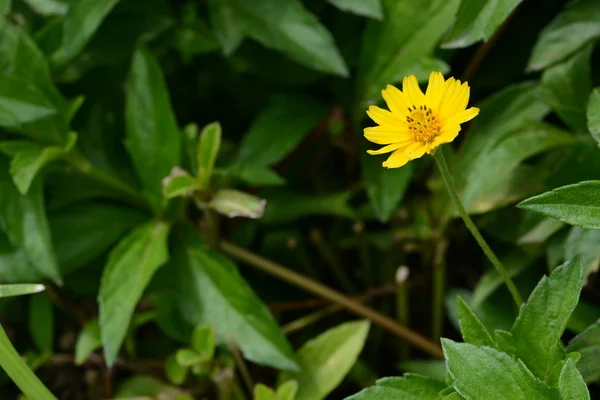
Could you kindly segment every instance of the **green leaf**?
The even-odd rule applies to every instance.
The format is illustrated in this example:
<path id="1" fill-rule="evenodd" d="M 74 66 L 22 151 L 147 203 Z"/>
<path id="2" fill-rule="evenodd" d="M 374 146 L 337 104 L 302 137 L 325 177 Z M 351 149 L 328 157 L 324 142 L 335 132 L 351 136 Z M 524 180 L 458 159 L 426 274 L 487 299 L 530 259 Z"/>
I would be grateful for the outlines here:
<path id="1" fill-rule="evenodd" d="M 458 316 L 462 335 L 465 342 L 478 346 L 485 346 L 493 348 L 497 348 L 498 346 L 490 334 L 482 323 L 473 312 L 471 309 L 460 296 L 457 296 Z"/>
<path id="2" fill-rule="evenodd" d="M 161 181 L 169 174 L 172 168 L 180 164 L 181 138 L 173 112 L 170 105 L 169 95 L 160 67 L 154 57 L 147 50 L 137 49 L 134 54 L 127 84 L 126 113 L 126 147 L 131 157 L 137 173 L 143 185 L 147 190 L 155 209 L 159 206 L 162 193 Z"/>
<path id="3" fill-rule="evenodd" d="M 579 255 L 583 267 L 584 281 L 587 281 L 588 275 L 596 271 L 597 271 L 600 264 L 600 230 L 589 230 L 578 227 L 573 227 L 569 233 L 564 244 L 565 250 L 565 259 L 569 260 Z"/>
<path id="4" fill-rule="evenodd" d="M 57 68 L 66 66 L 73 58 L 79 54 L 95 33 L 102 22 L 120 0 L 79 0 L 70 5 L 62 23 L 62 40 L 60 46 L 51 56 L 51 63 Z"/>
<path id="5" fill-rule="evenodd" d="M 390 169 L 382 167 L 380 158 L 369 155 L 364 150 L 361 155 L 361 160 L 362 179 L 372 208 L 380 222 L 387 222 L 398 208 L 403 198 L 409 183 L 412 177 L 413 165 L 410 163 L 402 168 Z"/>
<path id="6" fill-rule="evenodd" d="M 55 0 L 24 0 L 27 5 L 34 11 L 39 14 L 45 16 L 53 16 L 57 15 L 62 16 L 66 14 L 69 8 L 69 4 L 61 1 Z"/>
<path id="7" fill-rule="evenodd" d="M 561 400 L 590 400 L 590 394 L 581 374 L 577 369 L 572 359 L 568 359 L 562 370 L 559 381 L 559 388 L 561 395 Z"/>
<path id="8" fill-rule="evenodd" d="M 481 40 L 487 41 L 516 7 L 520 4 L 522 0 L 463 0 L 457 12 L 456 21 L 451 32 L 448 34 L 442 47 L 449 48 L 460 48 L 469 46 Z"/>
<path id="9" fill-rule="evenodd" d="M 16 283 L 39 282 L 44 280 L 44 276 L 32 265 L 26 255 L 25 251 L 21 248 L 16 248 L 10 243 L 9 239 L 4 232 L 0 228 L 0 275 L 5 283 Z"/>
<path id="10" fill-rule="evenodd" d="M 445 361 L 441 360 L 411 359 L 403 362 L 399 364 L 399 369 L 411 373 L 422 375 L 442 381 L 445 380 L 447 374 L 446 369 Z"/>
<path id="11" fill-rule="evenodd" d="M 206 125 L 201 133 L 199 138 L 196 156 L 197 157 L 198 179 L 201 189 L 205 190 L 209 188 L 213 169 L 221 143 L 221 125 L 217 122 Z"/>
<path id="12" fill-rule="evenodd" d="M 586 181 L 557 188 L 551 191 L 527 199 L 519 203 L 517 207 L 538 212 L 566 223 L 592 229 L 600 229 L 600 181 Z"/>
<path id="13" fill-rule="evenodd" d="M 233 7 L 233 3 L 221 0 L 208 0 L 207 2 L 210 20 L 216 35 L 221 45 L 224 54 L 228 56 L 232 54 L 240 45 L 244 37 L 244 33 L 241 25 L 236 19 L 236 15 Z"/>
<path id="14" fill-rule="evenodd" d="M 267 204 L 262 221 L 270 223 L 281 223 L 293 221 L 304 217 L 320 215 L 333 215 L 348 218 L 354 218 L 356 215 L 348 203 L 353 192 L 342 192 L 318 195 L 281 191 L 265 194 Z"/>
<path id="15" fill-rule="evenodd" d="M 511 400 L 540 400 L 544 399 L 553 400 L 559 400 L 558 390 L 547 386 L 532 374 L 521 360 L 516 360 L 506 354 L 492 348 L 475 346 L 467 343 L 457 343 L 447 339 L 442 339 L 442 345 L 447 363 L 448 370 L 454 381 L 453 385 L 457 392 L 467 399 L 505 400 L 508 393 Z"/>
<path id="16" fill-rule="evenodd" d="M 238 179 L 247 184 L 258 187 L 276 186 L 280 186 L 286 183 L 285 179 L 272 170 L 267 167 L 245 163 L 243 164 L 234 164 L 219 172 L 219 173 Z M 215 174 L 218 172 L 215 169 Z"/>
<path id="17" fill-rule="evenodd" d="M 191 123 L 186 125 L 183 129 L 183 145 L 187 161 L 190 166 L 190 170 L 193 175 L 197 175 L 198 168 L 196 152 L 198 139 L 199 134 L 198 127 L 195 123 Z"/>
<path id="18" fill-rule="evenodd" d="M 100 326 L 96 317 L 85 324 L 85 325 L 79 333 L 75 347 L 75 365 L 82 365 L 88 358 L 92 352 L 100 348 L 102 344 Z"/>
<path id="19" fill-rule="evenodd" d="M 382 6 L 380 0 L 327 0 L 332 4 L 341 10 L 353 13 L 358 15 L 367 17 L 379 20 L 383 19 L 383 13 Z"/>
<path id="20" fill-rule="evenodd" d="M 542 220 L 532 228 L 518 239 L 517 244 L 522 246 L 527 245 L 536 245 L 545 243 L 549 238 L 560 230 L 565 226 L 562 222 L 549 218 L 545 218 Z"/>
<path id="21" fill-rule="evenodd" d="M 181 365 L 177 361 L 175 355 L 170 355 L 165 362 L 165 374 L 169 381 L 177 385 L 181 385 L 185 380 L 190 369 Z"/>
<path id="22" fill-rule="evenodd" d="M 244 217 L 257 219 L 262 217 L 265 210 L 266 200 L 250 194 L 231 189 L 222 189 L 217 192 L 208 204 L 208 206 L 219 213 L 231 218 L 238 217 Z"/>
<path id="23" fill-rule="evenodd" d="M 527 69 L 530 71 L 538 71 L 564 59 L 594 40 L 600 37 L 600 8 L 598 8 L 596 0 L 581 0 L 579 1 L 570 1 L 566 8 L 548 25 L 541 32 L 529 59 Z"/>
<path id="24" fill-rule="evenodd" d="M 297 380 L 299 389 L 296 396 L 296 400 L 323 400 L 334 389 L 338 386 L 355 362 L 365 343 L 370 326 L 369 321 L 354 321 L 339 325 L 323 333 L 303 345 L 298 352 L 300 370 L 296 372 L 285 372 L 280 375 L 279 381 L 285 381 L 289 379 Z"/>
<path id="25" fill-rule="evenodd" d="M 120 384 L 114 396 L 114 399 L 126 399 L 130 400 L 134 398 L 145 397 L 165 399 L 184 400 L 194 400 L 191 396 L 181 391 L 177 388 L 166 384 L 155 378 L 143 375 L 135 375 Z"/>
<path id="26" fill-rule="evenodd" d="M 23 80 L 5 75 L 0 77 L 0 126 L 7 128 L 21 128 L 22 125 L 43 119 L 58 112 L 41 91 L 34 86 Z"/>
<path id="27" fill-rule="evenodd" d="M 516 351 L 517 355 L 537 377 L 548 383 L 553 384 L 552 368 L 559 362 L 557 355 L 561 349 L 560 340 L 572 312 L 577 304 L 583 283 L 583 274 L 580 260 L 576 258 L 555 269 L 549 277 L 543 277 L 531 294 L 527 302 L 521 309 L 511 331 L 515 339 Z"/>
<path id="28" fill-rule="evenodd" d="M 275 396 L 275 392 L 270 388 L 267 386 L 263 384 L 259 383 L 260 384 L 255 385 L 253 393 L 253 400 L 277 400 Z"/>
<path id="29" fill-rule="evenodd" d="M 63 146 L 45 146 L 29 141 L 4 141 L 0 142 L 0 151 L 12 157 L 10 168 L 10 172 L 17 187 L 21 194 L 26 194 L 33 180 L 39 173 L 46 164 L 67 154 L 73 147 L 78 139 L 76 133 L 71 133 L 67 139 L 67 143 Z"/>
<path id="30" fill-rule="evenodd" d="M 596 142 L 600 145 L 600 88 L 595 88 L 590 95 L 587 111 L 587 124 L 589 131 Z"/>
<path id="31" fill-rule="evenodd" d="M 244 135 L 236 161 L 243 164 L 248 163 L 258 166 L 271 166 L 282 160 L 289 153 L 296 148 L 305 137 L 326 117 L 328 110 L 326 106 L 314 99 L 297 95 L 275 96 L 269 104 L 258 116 L 254 121 L 249 131 Z M 278 133 L 277 140 L 273 140 L 274 131 Z"/>
<path id="32" fill-rule="evenodd" d="M 551 107 L 558 116 L 570 127 L 576 131 L 581 131 L 585 132 L 587 130 L 586 119 L 586 109 L 588 102 L 590 92 L 592 87 L 590 73 L 590 59 L 593 47 L 589 45 L 564 61 L 549 68 L 544 71 L 541 78 L 542 92 L 542 100 Z"/>
<path id="33" fill-rule="evenodd" d="M 139 227 L 122 240 L 111 252 L 106 266 L 104 270 L 100 287 L 99 300 L 100 311 L 99 315 L 105 358 L 108 366 L 112 366 L 127 332 L 136 306 L 142 295 L 144 290 L 157 269 L 168 260 L 167 238 L 170 228 L 165 222 L 151 222 Z"/>
<path id="34" fill-rule="evenodd" d="M 34 181 L 26 195 L 20 195 L 8 172 L 8 163 L 5 157 L 0 156 L 0 212 L 0 223 L 6 231 L 10 241 L 13 245 L 23 249 L 32 265 L 44 276 L 58 282 L 61 280 L 60 274 L 52 246 L 52 241 L 44 206 L 42 182 L 39 178 Z"/>
<path id="35" fill-rule="evenodd" d="M 216 338 L 214 328 L 210 325 L 203 324 L 205 325 L 198 325 L 194 330 L 192 334 L 191 344 L 193 349 L 199 354 L 200 354 L 204 361 L 211 361 L 214 355 L 216 343 Z"/>
<path id="36" fill-rule="evenodd" d="M 192 349 L 184 348 L 177 351 L 175 355 L 175 359 L 179 365 L 187 367 L 195 365 L 206 361 L 205 357 L 201 354 Z"/>
<path id="37" fill-rule="evenodd" d="M 348 76 L 348 68 L 336 47 L 333 38 L 327 29 L 320 23 L 316 17 L 306 10 L 301 2 L 297 0 L 226 0 L 234 14 L 236 23 L 240 25 L 242 31 L 265 46 L 279 51 L 294 60 L 310 68 L 324 72 L 344 76 Z"/>
<path id="38" fill-rule="evenodd" d="M 576 352 L 581 353 L 581 358 L 577 364 L 577 367 L 587 383 L 595 382 L 600 380 L 600 365 L 598 362 L 598 354 L 600 354 L 600 320 L 599 320 L 589 326 L 577 336 L 571 340 L 565 350 L 567 353 Z"/>
<path id="39" fill-rule="evenodd" d="M 178 167 L 174 167 L 169 174 L 162 180 L 163 190 L 163 196 L 168 199 L 180 196 L 184 196 L 188 197 L 192 195 L 194 191 L 201 189 L 201 186 L 197 179 L 193 177 L 186 171 Z"/>
<path id="40" fill-rule="evenodd" d="M 4 16 L 10 13 L 12 5 L 12 0 L 0 0 L 0 15 Z"/>
<path id="41" fill-rule="evenodd" d="M 402 377 L 392 377 L 379 379 L 374 386 L 364 389 L 360 392 L 345 399 L 348 400 L 383 400 L 392 399 L 415 400 L 434 400 L 438 399 L 438 393 L 446 388 L 446 384 L 442 381 L 414 374 L 407 373 Z"/>
<path id="42" fill-rule="evenodd" d="M 275 393 L 276 400 L 295 400 L 298 389 L 298 382 L 294 380 L 290 380 L 286 382 L 279 385 Z"/>
<path id="43" fill-rule="evenodd" d="M 29 319 L 29 330 L 33 341 L 39 350 L 43 352 L 52 352 L 54 340 L 54 310 L 47 292 L 41 292 L 30 297 L 30 306 L 28 315 Z"/>
<path id="44" fill-rule="evenodd" d="M 188 324 L 194 327 L 201 323 L 207 323 L 214 326 L 219 343 L 229 343 L 230 334 L 246 358 L 251 361 L 281 369 L 294 369 L 298 368 L 293 351 L 268 309 L 253 292 L 251 288 L 239 274 L 234 264 L 219 253 L 207 250 L 195 232 L 188 230 L 179 235 L 180 240 L 174 250 L 172 270 L 176 281 L 174 285 L 179 306 L 184 319 Z"/>
<path id="45" fill-rule="evenodd" d="M 45 290 L 45 286 L 41 284 L 0 284 L 0 298 L 24 295 L 37 293 Z"/>

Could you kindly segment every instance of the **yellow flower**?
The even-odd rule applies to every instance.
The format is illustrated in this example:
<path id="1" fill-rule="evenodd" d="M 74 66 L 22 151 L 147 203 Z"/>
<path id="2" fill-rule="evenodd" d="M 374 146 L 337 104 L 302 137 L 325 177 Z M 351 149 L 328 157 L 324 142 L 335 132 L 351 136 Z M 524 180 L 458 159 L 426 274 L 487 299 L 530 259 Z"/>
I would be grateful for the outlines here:
<path id="1" fill-rule="evenodd" d="M 479 109 L 474 107 L 467 109 L 470 91 L 469 85 L 453 78 L 445 80 L 440 72 L 432 72 L 429 79 L 429 83 L 425 94 L 420 89 L 416 77 L 412 75 L 404 78 L 402 91 L 391 85 L 381 92 L 390 110 L 388 111 L 372 105 L 366 113 L 380 126 L 364 128 L 364 135 L 367 140 L 385 146 L 378 150 L 369 150 L 368 153 L 374 155 L 393 152 L 389 158 L 383 163 L 383 167 L 392 168 L 401 167 L 411 160 L 422 156 L 426 153 L 433 154 L 439 145 L 453 141 L 461 129 L 460 124 L 469 121 L 479 113 Z"/>

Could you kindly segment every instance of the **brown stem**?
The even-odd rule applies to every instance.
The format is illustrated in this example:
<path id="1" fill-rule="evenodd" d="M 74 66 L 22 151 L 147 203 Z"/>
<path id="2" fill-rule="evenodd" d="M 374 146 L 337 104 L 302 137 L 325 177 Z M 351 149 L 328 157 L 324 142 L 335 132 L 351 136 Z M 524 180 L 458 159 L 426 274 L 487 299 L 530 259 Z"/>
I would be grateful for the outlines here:
<path id="1" fill-rule="evenodd" d="M 46 282 L 46 289 L 51 300 L 56 304 L 61 307 L 65 309 L 74 316 L 81 328 L 85 325 L 87 319 L 85 312 L 81 309 L 74 303 L 70 299 L 64 291 L 64 290 L 52 282 Z"/>
<path id="2" fill-rule="evenodd" d="M 232 336 L 228 335 L 228 340 L 232 354 L 234 358 L 236 363 L 242 379 L 247 388 L 249 394 L 253 393 L 254 384 L 246 364 Z"/>

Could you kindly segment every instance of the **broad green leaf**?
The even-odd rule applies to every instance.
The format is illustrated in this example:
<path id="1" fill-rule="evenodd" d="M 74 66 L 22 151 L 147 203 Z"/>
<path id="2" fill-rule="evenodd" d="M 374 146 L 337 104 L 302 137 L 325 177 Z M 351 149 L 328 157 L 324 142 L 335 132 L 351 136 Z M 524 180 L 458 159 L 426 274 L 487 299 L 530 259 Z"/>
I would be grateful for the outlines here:
<path id="1" fill-rule="evenodd" d="M 590 73 L 590 60 L 592 49 L 591 44 L 564 61 L 549 68 L 544 71 L 541 78 L 542 94 L 541 92 L 542 99 L 569 127 L 576 131 L 584 132 L 587 130 L 586 117 L 586 109 L 588 102 L 590 92 L 592 87 Z"/>
<path id="2" fill-rule="evenodd" d="M 208 204 L 208 206 L 219 213 L 231 218 L 237 217 L 258 218 L 262 218 L 266 204 L 266 200 L 250 194 L 231 189 L 222 189 L 217 192 Z"/>
<path id="3" fill-rule="evenodd" d="M 211 325 L 198 325 L 194 330 L 192 334 L 191 343 L 192 347 L 195 351 L 201 355 L 204 361 L 209 361 L 213 358 L 215 350 L 216 342 L 215 331 Z"/>
<path id="4" fill-rule="evenodd" d="M 295 400 L 298 389 L 298 383 L 294 380 L 290 380 L 286 382 L 279 385 L 275 393 L 276 400 Z"/>
<path id="5" fill-rule="evenodd" d="M 481 40 L 487 41 L 516 7 L 520 4 L 522 0 L 462 0 L 456 16 L 456 21 L 451 32 L 448 34 L 442 47 L 451 48 L 459 48 L 469 46 Z"/>
<path id="6" fill-rule="evenodd" d="M 485 346 L 493 348 L 497 348 L 498 346 L 490 334 L 482 323 L 473 312 L 471 309 L 460 296 L 457 296 L 458 316 L 462 335 L 465 342 L 478 346 Z"/>
<path id="7" fill-rule="evenodd" d="M 291 379 L 297 380 L 299 388 L 295 400 L 324 400 L 330 392 L 338 386 L 357 359 L 366 341 L 370 325 L 368 321 L 354 321 L 340 325 L 321 334 L 303 345 L 298 352 L 300 370 L 296 372 L 284 372 L 280 377 L 280 381 Z"/>
<path id="8" fill-rule="evenodd" d="M 126 233 L 135 227 L 147 221 L 150 217 L 136 209 L 127 206 L 95 201 L 87 201 L 49 213 L 48 219 L 52 235 L 54 247 L 61 271 L 65 276 L 86 265 L 103 254 Z"/>
<path id="9" fill-rule="evenodd" d="M 238 272 L 234 264 L 219 253 L 208 251 L 195 232 L 188 230 L 177 234 L 180 241 L 176 243 L 173 258 L 173 264 L 168 266 L 174 273 L 177 301 L 183 318 L 187 324 L 194 327 L 201 323 L 211 324 L 215 329 L 219 343 L 229 343 L 230 337 L 237 343 L 247 360 L 281 369 L 298 369 L 293 351 L 267 307 L 259 299 Z"/>
<path id="10" fill-rule="evenodd" d="M 529 198 L 519 203 L 517 207 L 538 212 L 566 223 L 592 229 L 600 229 L 600 181 L 585 181 L 575 184 L 564 186 L 542 194 Z"/>
<path id="11" fill-rule="evenodd" d="M 598 362 L 598 358 L 600 355 L 600 320 L 599 320 L 589 326 L 577 336 L 571 340 L 566 348 L 566 353 L 577 352 L 581 354 L 581 358 L 577 364 L 577 367 L 587 383 L 595 382 L 600 380 L 600 365 Z"/>
<path id="12" fill-rule="evenodd" d="M 511 400 L 559 400 L 559 395 L 557 390 L 546 385 L 529 371 L 521 360 L 515 360 L 507 354 L 492 348 L 475 346 L 467 343 L 457 343 L 447 339 L 442 339 L 442 345 L 447 363 L 448 370 L 453 379 L 453 385 L 459 394 L 468 399 L 505 400 L 508 393 Z"/>
<path id="13" fill-rule="evenodd" d="M 306 10 L 301 2 L 297 0 L 222 0 L 228 4 L 234 16 L 236 22 L 244 33 L 267 47 L 277 50 L 294 60 L 316 70 L 343 76 L 348 76 L 348 68 L 336 47 L 333 38 L 327 29 L 320 23 L 316 17 Z"/>
<path id="14" fill-rule="evenodd" d="M 465 207 L 469 213 L 482 213 L 517 200 L 531 193 L 531 188 L 523 194 L 518 185 L 515 189 L 514 177 L 517 168 L 523 161 L 532 156 L 554 148 L 568 145 L 574 142 L 574 137 L 568 133 L 548 124 L 532 122 L 504 135 L 492 146 L 488 148 L 486 153 L 475 162 L 469 175 L 461 198 Z"/>
<path id="15" fill-rule="evenodd" d="M 11 243 L 15 246 L 23 249 L 31 264 L 44 276 L 55 281 L 61 281 L 59 270 L 52 245 L 52 241 L 45 210 L 42 183 L 39 178 L 34 181 L 26 195 L 21 195 L 12 180 L 8 172 L 8 162 L 5 157 L 0 156 L 0 214 L 0 225 L 4 228 Z"/>
<path id="16" fill-rule="evenodd" d="M 561 396 L 561 400 L 590 400 L 590 394 L 582 376 L 572 359 L 568 359 L 562 370 L 559 381 L 559 388 Z"/>
<path id="17" fill-rule="evenodd" d="M 179 365 L 189 367 L 206 361 L 205 357 L 201 354 L 192 349 L 184 348 L 177 351 L 175 355 L 175 359 Z"/>
<path id="18" fill-rule="evenodd" d="M 364 150 L 360 160 L 361 161 L 362 179 L 372 208 L 380 222 L 387 222 L 398 208 L 404 196 L 407 187 L 412 176 L 413 164 L 411 163 L 401 168 L 392 169 L 388 169 L 381 166 L 382 159 L 368 155 Z"/>
<path id="19" fill-rule="evenodd" d="M 401 81 L 404 75 L 412 74 L 420 61 L 431 56 L 438 43 L 453 21 L 459 2 L 455 0 L 444 1 L 430 0 L 388 0 L 383 2 L 385 13 L 383 22 L 370 21 L 363 36 L 358 75 L 359 94 L 358 105 L 361 109 L 365 105 L 380 98 L 380 92 L 388 84 L 394 84 Z"/>
<path id="20" fill-rule="evenodd" d="M 587 124 L 589 131 L 596 142 L 600 145 L 600 88 L 595 88 L 590 95 L 587 111 Z"/>
<path id="21" fill-rule="evenodd" d="M 177 361 L 175 355 L 170 355 L 165 362 L 165 374 L 169 381 L 177 385 L 181 385 L 185 380 L 190 369 L 181 365 Z"/>
<path id="22" fill-rule="evenodd" d="M 348 400 L 383 400 L 392 399 L 415 400 L 437 400 L 439 392 L 446 388 L 446 384 L 442 381 L 414 374 L 407 373 L 402 377 L 391 377 L 379 379 L 374 386 L 364 389 L 360 392 L 345 399 Z"/>
<path id="23" fill-rule="evenodd" d="M 249 185 L 259 187 L 276 186 L 280 186 L 286 183 L 285 179 L 268 167 L 245 163 L 241 164 L 234 164 L 221 171 L 215 170 L 215 174 L 219 173 L 239 180 Z"/>
<path id="24" fill-rule="evenodd" d="M 275 396 L 275 392 L 269 387 L 263 384 L 259 383 L 259 384 L 255 385 L 253 393 L 253 400 L 277 400 Z"/>
<path id="25" fill-rule="evenodd" d="M 122 240 L 111 252 L 106 266 L 104 270 L 99 292 L 99 318 L 105 357 L 107 365 L 112 365 L 119 351 L 128 329 L 136 306 L 155 271 L 168 260 L 167 238 L 170 226 L 163 222 L 150 222 L 139 227 Z"/>
<path id="26" fill-rule="evenodd" d="M 198 179 L 201 189 L 205 190 L 209 188 L 213 169 L 221 143 L 221 125 L 217 122 L 205 126 L 201 133 L 199 138 L 196 156 L 197 157 Z"/>
<path id="27" fill-rule="evenodd" d="M 583 274 L 580 260 L 576 258 L 555 269 L 549 277 L 543 277 L 531 294 L 527 302 L 521 309 L 518 317 L 511 331 L 515 339 L 516 354 L 535 375 L 544 381 L 553 384 L 552 368 L 561 360 L 556 358 L 560 348 L 560 339 L 566 327 L 568 320 L 578 301 L 583 282 Z"/>
<path id="28" fill-rule="evenodd" d="M 570 1 L 566 8 L 548 25 L 542 30 L 531 54 L 527 68 L 530 71 L 535 71 L 543 69 L 553 64 L 566 58 L 587 44 L 600 37 L 600 9 L 597 5 L 596 0 L 580 0 L 578 1 Z"/>
<path id="29" fill-rule="evenodd" d="M 244 135 L 236 161 L 243 164 L 248 163 L 258 166 L 270 166 L 280 161 L 299 145 L 302 140 L 326 117 L 328 110 L 326 106 L 318 101 L 307 97 L 295 95 L 275 96 L 269 104 L 258 116 L 254 121 L 248 132 Z M 274 131 L 278 133 L 277 140 L 273 139 Z"/>
<path id="30" fill-rule="evenodd" d="M 383 13 L 382 6 L 380 0 L 327 0 L 332 4 L 341 10 L 353 13 L 358 15 L 367 17 L 379 20 L 383 19 Z"/>
<path id="31" fill-rule="evenodd" d="M 75 365 L 82 365 L 88 358 L 92 352 L 100 348 L 102 344 L 100 326 L 97 319 L 95 318 L 92 320 L 88 321 L 79 333 L 75 347 Z"/>
<path id="32" fill-rule="evenodd" d="M 270 223 L 280 223 L 293 221 L 304 217 L 320 215 L 334 215 L 352 219 L 356 215 L 348 203 L 353 192 L 342 192 L 318 195 L 313 195 L 301 193 L 285 192 L 272 192 L 264 196 L 267 200 L 267 205 L 263 216 L 262 221 Z"/>
<path id="33" fill-rule="evenodd" d="M 61 16 L 66 14 L 69 8 L 69 3 L 57 0 L 24 0 L 25 2 L 32 10 L 41 15 L 48 16 L 52 16 L 57 15 Z"/>
<path id="34" fill-rule="evenodd" d="M 174 167 L 169 174 L 162 180 L 163 190 L 163 196 L 168 199 L 180 196 L 191 196 L 195 190 L 201 190 L 201 186 L 197 179 L 193 177 L 186 171 L 178 167 Z"/>
<path id="35" fill-rule="evenodd" d="M 5 75 L 0 77 L 0 126 L 7 128 L 21 128 L 22 125 L 43 119 L 58 112 L 43 93 L 34 86 L 23 80 Z"/>
<path id="36" fill-rule="evenodd" d="M 587 277 L 592 273 L 598 270 L 600 263 L 600 230 L 590 230 L 577 227 L 573 227 L 567 237 L 565 244 L 565 259 L 568 260 L 573 258 L 579 256 L 582 264 L 584 276 L 584 281 L 587 281 Z"/>
<path id="37" fill-rule="evenodd" d="M 113 399 L 126 399 L 130 400 L 141 397 L 145 398 L 148 397 L 156 399 L 160 398 L 180 400 L 193 400 L 193 397 L 181 391 L 176 387 L 166 384 L 155 378 L 144 375 L 136 375 L 119 384 Z"/>
<path id="38" fill-rule="evenodd" d="M 45 290 L 45 286 L 41 284 L 0 284 L 0 298 L 24 295 L 37 293 Z"/>
<path id="39" fill-rule="evenodd" d="M 55 68 L 65 67 L 73 58 L 79 54 L 95 33 L 97 29 L 119 0 L 79 0 L 70 5 L 62 23 L 62 39 L 60 47 L 51 55 L 51 62 Z"/>
<path id="40" fill-rule="evenodd" d="M 441 400 L 461 400 L 465 398 L 461 396 L 461 395 L 456 392 L 453 392 L 442 398 L 444 399 Z"/>
<path id="41" fill-rule="evenodd" d="M 228 56 L 232 54 L 240 45 L 244 37 L 244 33 L 241 26 L 236 19 L 233 3 L 221 0 L 208 0 L 207 2 L 211 24 L 220 43 L 224 54 Z"/>
<path id="42" fill-rule="evenodd" d="M 441 360 L 412 359 L 412 360 L 405 361 L 399 364 L 399 369 L 411 373 L 422 375 L 442 381 L 445 380 L 447 374 L 446 369 L 445 361 Z"/>
<path id="43" fill-rule="evenodd" d="M 173 112 L 170 105 L 169 94 L 159 65 L 152 54 L 145 50 L 139 49 L 135 51 L 127 83 L 126 114 L 126 147 L 131 157 L 137 173 L 155 208 L 159 207 L 162 191 L 161 182 L 170 172 L 173 167 L 179 165 L 181 148 L 181 138 Z"/>
<path id="44" fill-rule="evenodd" d="M 21 194 L 26 194 L 33 180 L 39 173 L 46 164 L 67 154 L 73 147 L 77 139 L 76 133 L 71 133 L 67 139 L 67 143 L 63 146 L 45 146 L 29 141 L 4 141 L 0 142 L 0 151 L 12 157 L 10 168 L 10 172 L 17 187 Z"/>
<path id="45" fill-rule="evenodd" d="M 47 292 L 43 292 L 30 296 L 30 304 L 28 316 L 29 318 L 29 331 L 34 342 L 38 349 L 44 352 L 52 352 L 54 340 L 54 310 Z"/>

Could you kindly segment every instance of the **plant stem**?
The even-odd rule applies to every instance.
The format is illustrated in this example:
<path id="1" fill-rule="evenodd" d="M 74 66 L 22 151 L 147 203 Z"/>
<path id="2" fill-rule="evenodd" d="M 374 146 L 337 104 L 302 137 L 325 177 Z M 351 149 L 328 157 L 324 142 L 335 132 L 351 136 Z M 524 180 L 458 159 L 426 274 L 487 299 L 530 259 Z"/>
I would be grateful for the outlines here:
<path id="1" fill-rule="evenodd" d="M 284 334 L 288 335 L 296 331 L 304 328 L 320 320 L 326 316 L 342 309 L 342 307 L 338 304 L 331 304 L 331 305 L 299 318 L 288 323 L 281 328 Z"/>
<path id="2" fill-rule="evenodd" d="M 443 306 L 445 295 L 446 264 L 445 260 L 445 256 L 448 243 L 446 239 L 441 239 L 436 243 L 433 261 L 433 304 L 432 335 L 434 341 L 439 341 L 442 335 L 443 315 Z"/>
<path id="3" fill-rule="evenodd" d="M 466 211 L 457 193 L 450 173 L 441 148 L 435 154 L 435 159 L 447 189 L 457 209 L 465 224 L 487 257 L 496 269 L 503 279 L 517 306 L 520 307 L 523 301 L 514 283 L 504 267 L 486 242 Z"/>
<path id="4" fill-rule="evenodd" d="M 409 309 L 408 304 L 409 300 L 408 291 L 408 285 L 409 269 L 405 266 L 401 266 L 398 270 L 396 276 L 396 310 L 398 322 L 403 325 L 408 325 L 409 313 Z M 408 359 L 409 349 L 403 341 L 399 346 L 400 359 L 404 361 Z"/>
<path id="5" fill-rule="evenodd" d="M 228 339 L 230 345 L 230 349 L 237 365 L 241 377 L 248 391 L 251 395 L 253 392 L 254 384 L 244 359 L 240 353 L 239 349 L 232 336 L 230 335 Z"/>
<path id="6" fill-rule="evenodd" d="M 392 319 L 379 313 L 371 308 L 351 299 L 332 289 L 280 265 L 226 241 L 222 241 L 220 245 L 221 250 L 230 255 L 259 269 L 307 291 L 338 304 L 355 314 L 363 317 L 382 327 L 413 344 L 417 347 L 437 358 L 443 359 L 443 353 L 440 346 L 430 341 L 421 335 L 404 326 L 400 325 Z"/>

